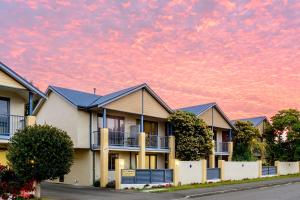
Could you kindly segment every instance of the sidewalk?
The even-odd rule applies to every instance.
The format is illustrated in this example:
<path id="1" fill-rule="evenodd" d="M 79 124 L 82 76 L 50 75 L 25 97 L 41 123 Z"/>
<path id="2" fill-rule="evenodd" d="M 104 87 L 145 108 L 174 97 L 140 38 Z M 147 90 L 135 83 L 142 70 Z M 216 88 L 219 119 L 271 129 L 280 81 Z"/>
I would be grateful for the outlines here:
<path id="1" fill-rule="evenodd" d="M 300 177 L 295 177 L 297 178 L 292 178 L 280 179 L 264 181 L 248 183 L 241 184 L 237 184 L 220 186 L 203 188 L 187 190 L 181 190 L 173 192 L 168 192 L 162 193 L 158 196 L 161 198 L 170 199 L 192 198 L 195 197 L 208 196 L 225 193 L 241 191 L 245 190 L 249 190 L 272 186 L 289 184 L 290 183 L 300 183 Z"/>

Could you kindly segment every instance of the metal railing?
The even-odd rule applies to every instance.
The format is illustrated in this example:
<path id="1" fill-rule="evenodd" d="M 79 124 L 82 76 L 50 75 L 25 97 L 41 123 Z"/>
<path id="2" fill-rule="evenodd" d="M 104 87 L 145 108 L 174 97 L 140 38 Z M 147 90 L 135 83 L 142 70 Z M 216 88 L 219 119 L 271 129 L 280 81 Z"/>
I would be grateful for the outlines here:
<path id="1" fill-rule="evenodd" d="M 220 153 L 227 153 L 229 152 L 228 145 L 230 143 L 226 142 L 216 142 L 215 145 L 215 152 Z"/>
<path id="2" fill-rule="evenodd" d="M 6 115 L 0 114 L 0 139 L 8 139 L 19 130 L 24 129 L 25 125 L 25 118 L 24 116 L 10 115 Z"/>
<path id="3" fill-rule="evenodd" d="M 173 183 L 173 170 L 169 169 L 144 169 L 128 170 L 134 173 L 131 173 L 131 176 L 126 176 L 124 172 L 129 171 L 125 169 L 123 169 L 121 175 L 122 175 L 121 179 L 121 183 L 124 184 L 146 184 L 165 183 Z"/>
<path id="4" fill-rule="evenodd" d="M 92 144 L 92 149 L 99 149 L 100 145 L 100 131 L 93 131 L 92 134 L 92 138 L 91 136 L 92 142 L 91 140 Z"/>
<path id="5" fill-rule="evenodd" d="M 138 141 L 138 134 L 128 133 L 121 131 L 109 131 L 109 146 L 126 147 L 137 147 L 139 146 Z"/>
<path id="6" fill-rule="evenodd" d="M 169 148 L 168 143 L 168 137 L 164 136 L 152 135 L 146 135 L 146 148 L 159 149 L 167 149 Z"/>

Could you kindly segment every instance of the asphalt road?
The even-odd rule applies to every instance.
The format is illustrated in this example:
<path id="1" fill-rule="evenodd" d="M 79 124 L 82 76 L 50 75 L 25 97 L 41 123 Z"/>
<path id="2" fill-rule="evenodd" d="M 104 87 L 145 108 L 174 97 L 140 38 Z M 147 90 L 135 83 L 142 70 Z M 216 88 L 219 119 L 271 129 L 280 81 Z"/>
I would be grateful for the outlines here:
<path id="1" fill-rule="evenodd" d="M 222 194 L 204 197 L 194 198 L 191 199 L 198 200 L 293 200 L 300 199 L 300 183 L 293 183 L 293 184 L 273 186 L 274 187 L 262 188 L 253 190 L 249 190 L 237 192 Z"/>
<path id="2" fill-rule="evenodd" d="M 148 193 L 125 191 L 120 191 L 88 187 L 82 187 L 59 184 L 42 183 L 42 196 L 52 200 L 80 200 L 84 199 L 89 200 L 161 200 L 173 200 L 186 199 L 185 196 L 191 196 L 189 199 L 210 200 L 261 200 L 295 200 L 300 199 L 300 178 L 293 178 L 291 179 L 287 179 L 270 181 L 266 181 L 244 184 L 232 185 L 228 185 L 216 187 L 204 188 L 189 190 L 185 190 L 173 192 L 153 193 Z M 203 195 L 208 194 L 209 196 L 198 197 L 199 195 Z M 233 192 L 227 192 L 229 191 L 235 191 Z"/>

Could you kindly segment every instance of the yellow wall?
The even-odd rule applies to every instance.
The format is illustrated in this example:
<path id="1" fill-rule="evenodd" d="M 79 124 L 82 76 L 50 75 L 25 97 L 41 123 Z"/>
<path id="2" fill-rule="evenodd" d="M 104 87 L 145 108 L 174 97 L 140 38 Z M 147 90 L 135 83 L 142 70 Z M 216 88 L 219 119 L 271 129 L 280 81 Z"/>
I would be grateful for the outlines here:
<path id="1" fill-rule="evenodd" d="M 156 117 L 161 118 L 168 118 L 170 114 L 169 114 L 161 104 L 157 102 L 157 100 L 150 95 L 146 90 L 144 93 L 144 115 Z"/>
<path id="2" fill-rule="evenodd" d="M 48 97 L 47 101 L 42 106 L 37 114 L 37 124 L 47 124 L 52 125 L 66 131 L 69 134 L 73 141 L 75 148 L 89 148 L 89 116 L 88 112 L 78 111 L 77 108 L 66 101 L 63 98 L 52 92 Z"/>
<path id="3" fill-rule="evenodd" d="M 25 87 L 20 84 L 12 78 L 6 74 L 4 72 L 0 71 L 0 86 L 12 87 L 14 88 L 25 89 Z"/>
<path id="4" fill-rule="evenodd" d="M 212 121 L 214 127 L 217 127 L 227 129 L 231 129 L 230 125 L 227 122 L 218 111 L 214 108 L 212 108 L 211 108 L 199 116 L 202 119 L 209 125 L 207 126 L 212 126 Z M 213 115 L 213 122 L 212 120 L 212 115 Z M 213 109 L 213 114 L 212 113 L 212 109 Z"/>
<path id="5" fill-rule="evenodd" d="M 64 183 L 71 184 L 75 184 L 87 186 L 92 185 L 93 176 L 92 171 L 92 153 L 90 150 L 80 149 L 76 149 L 75 152 L 74 163 L 71 168 L 71 170 L 69 174 L 65 175 L 64 179 Z M 54 181 L 58 183 L 58 180 Z"/>
<path id="6" fill-rule="evenodd" d="M 11 91 L 3 90 L 2 91 L 0 87 L 0 97 L 10 98 L 10 113 L 11 115 L 15 115 L 24 116 L 25 112 L 25 108 L 26 100 L 24 99 L 16 93 Z"/>
<path id="7" fill-rule="evenodd" d="M 7 161 L 6 157 L 7 151 L 5 150 L 0 150 L 0 164 L 3 165 L 7 165 Z"/>

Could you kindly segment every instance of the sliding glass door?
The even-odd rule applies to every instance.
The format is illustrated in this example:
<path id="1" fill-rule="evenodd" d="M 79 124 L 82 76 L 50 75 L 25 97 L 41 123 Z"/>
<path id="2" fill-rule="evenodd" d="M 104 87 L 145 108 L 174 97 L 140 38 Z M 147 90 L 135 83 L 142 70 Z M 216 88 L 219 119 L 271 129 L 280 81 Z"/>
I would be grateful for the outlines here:
<path id="1" fill-rule="evenodd" d="M 9 99 L 3 98 L 0 97 L 0 136 L 5 136 L 9 135 L 9 127 L 10 122 L 9 111 Z"/>

